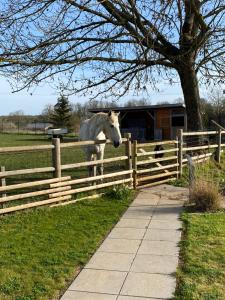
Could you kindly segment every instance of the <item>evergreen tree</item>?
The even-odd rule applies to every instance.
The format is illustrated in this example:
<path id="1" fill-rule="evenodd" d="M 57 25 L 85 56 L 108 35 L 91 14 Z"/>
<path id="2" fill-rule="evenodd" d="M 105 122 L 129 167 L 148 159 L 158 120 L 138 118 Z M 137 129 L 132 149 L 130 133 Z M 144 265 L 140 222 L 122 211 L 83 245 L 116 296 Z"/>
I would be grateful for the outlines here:
<path id="1" fill-rule="evenodd" d="M 51 120 L 55 127 L 65 127 L 70 128 L 71 126 L 72 108 L 70 103 L 67 97 L 62 94 L 61 94 L 57 101 L 56 105 L 54 107 L 53 114 L 52 112 Z"/>

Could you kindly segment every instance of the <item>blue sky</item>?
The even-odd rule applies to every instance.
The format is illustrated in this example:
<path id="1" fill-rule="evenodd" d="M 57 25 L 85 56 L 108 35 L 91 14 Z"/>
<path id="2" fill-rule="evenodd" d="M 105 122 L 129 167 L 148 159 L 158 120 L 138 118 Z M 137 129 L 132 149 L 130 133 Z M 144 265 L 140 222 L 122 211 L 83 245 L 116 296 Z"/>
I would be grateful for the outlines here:
<path id="1" fill-rule="evenodd" d="M 4 78 L 0 78 L 0 88 L 1 110 L 0 115 L 7 115 L 12 112 L 19 110 L 23 110 L 25 114 L 40 114 L 47 103 L 48 104 L 55 104 L 58 96 L 57 90 L 53 89 L 47 84 L 29 91 L 24 90 L 13 94 L 9 83 Z M 121 99 L 120 104 L 130 99 L 134 99 L 143 98 L 150 99 L 151 103 L 154 104 L 160 101 L 172 101 L 182 96 L 182 92 L 178 84 L 171 86 L 164 84 L 159 84 L 160 92 L 153 90 L 149 92 L 149 96 L 145 94 L 140 94 L 139 97 L 135 96 L 131 94 Z M 79 102 L 84 103 L 90 99 L 74 95 L 69 97 L 70 102 L 74 103 Z"/>
<path id="2" fill-rule="evenodd" d="M 0 88 L 1 110 L 0 115 L 7 115 L 12 112 L 19 110 L 23 110 L 25 114 L 29 114 L 33 115 L 41 113 L 46 104 L 55 104 L 57 100 L 58 94 L 56 90 L 46 84 L 28 91 L 24 90 L 13 94 L 9 84 L 4 78 L 0 78 Z M 181 89 L 179 83 L 175 84 L 172 86 L 162 82 L 158 84 L 159 92 L 154 90 L 150 90 L 148 95 L 144 94 L 140 94 L 139 97 L 135 96 L 131 93 L 131 94 L 124 97 L 120 100 L 120 104 L 122 104 L 126 101 L 130 99 L 134 99 L 143 98 L 150 99 L 152 105 L 153 104 L 165 101 L 172 102 L 176 99 L 183 98 Z M 74 95 L 69 97 L 70 102 L 75 103 L 79 102 L 83 103 L 89 100 L 89 98 Z M 208 92 L 203 86 L 200 90 L 201 97 L 207 97 Z"/>

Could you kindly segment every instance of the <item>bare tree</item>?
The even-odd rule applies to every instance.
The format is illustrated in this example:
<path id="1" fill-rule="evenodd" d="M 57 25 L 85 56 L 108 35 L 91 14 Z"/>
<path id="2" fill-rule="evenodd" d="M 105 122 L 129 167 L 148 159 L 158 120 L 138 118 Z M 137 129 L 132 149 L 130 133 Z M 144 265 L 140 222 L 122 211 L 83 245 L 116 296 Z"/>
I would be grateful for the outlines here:
<path id="1" fill-rule="evenodd" d="M 225 117 L 224 119 L 225 111 L 225 96 L 222 91 L 218 89 L 214 89 L 209 95 L 209 102 L 213 108 L 214 116 L 215 121 L 222 125 L 224 125 L 224 123 Z"/>
<path id="2" fill-rule="evenodd" d="M 53 113 L 54 109 L 54 106 L 51 104 L 46 104 L 44 108 L 41 113 L 41 117 L 40 115 L 41 120 L 50 122 L 51 121 L 51 117 Z"/>
<path id="3" fill-rule="evenodd" d="M 214 79 L 218 81 L 223 80 L 225 75 L 224 62 L 224 46 L 225 42 L 224 33 L 225 9 L 224 0 L 97 0 L 2 0 L 0 4 L 0 64 L 3 74 L 21 81 L 23 88 L 47 79 L 52 80 L 60 74 L 60 78 L 64 87 L 71 92 L 85 92 L 90 91 L 94 97 L 104 94 L 119 96 L 123 95 L 132 89 L 137 90 L 148 89 L 149 85 L 155 85 L 159 80 L 160 76 L 169 80 L 173 85 L 173 79 L 178 75 L 182 88 L 188 116 L 188 130 L 198 130 L 202 128 L 200 108 L 199 81 L 200 77 L 207 83 Z"/>

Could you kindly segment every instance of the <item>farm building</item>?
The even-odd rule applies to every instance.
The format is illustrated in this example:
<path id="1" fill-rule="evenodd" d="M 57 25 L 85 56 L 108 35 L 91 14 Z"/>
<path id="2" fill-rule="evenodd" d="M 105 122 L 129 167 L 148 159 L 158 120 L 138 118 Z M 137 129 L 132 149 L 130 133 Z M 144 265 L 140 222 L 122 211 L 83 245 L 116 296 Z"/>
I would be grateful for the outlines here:
<path id="1" fill-rule="evenodd" d="M 134 107 L 118 107 L 111 109 L 117 112 L 120 112 L 120 123 L 122 135 L 126 132 L 130 132 L 132 134 L 132 138 L 140 141 L 153 140 L 175 139 L 178 129 L 187 129 L 187 120 L 185 106 L 184 104 L 164 104 L 162 105 L 136 106 Z M 108 112 L 111 108 L 97 108 L 88 110 L 93 113 L 102 112 Z"/>

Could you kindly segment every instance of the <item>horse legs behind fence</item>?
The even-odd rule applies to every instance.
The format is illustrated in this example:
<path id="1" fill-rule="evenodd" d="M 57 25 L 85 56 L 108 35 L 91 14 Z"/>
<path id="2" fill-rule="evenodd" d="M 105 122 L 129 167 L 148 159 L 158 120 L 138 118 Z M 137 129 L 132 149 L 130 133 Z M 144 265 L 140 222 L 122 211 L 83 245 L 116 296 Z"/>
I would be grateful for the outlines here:
<path id="1" fill-rule="evenodd" d="M 88 166 L 88 177 L 92 177 L 93 175 L 93 166 L 91 165 L 92 166 Z M 92 154 L 89 152 L 87 152 L 87 158 L 86 156 L 87 161 L 91 162 L 92 160 L 93 162 L 93 154 Z"/>
<path id="2" fill-rule="evenodd" d="M 97 166 L 97 169 L 98 175 L 103 175 L 104 169 L 103 163 L 101 163 L 101 164 Z M 98 152 L 97 155 L 97 160 L 103 160 L 104 156 L 104 152 Z"/>

